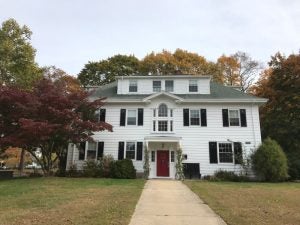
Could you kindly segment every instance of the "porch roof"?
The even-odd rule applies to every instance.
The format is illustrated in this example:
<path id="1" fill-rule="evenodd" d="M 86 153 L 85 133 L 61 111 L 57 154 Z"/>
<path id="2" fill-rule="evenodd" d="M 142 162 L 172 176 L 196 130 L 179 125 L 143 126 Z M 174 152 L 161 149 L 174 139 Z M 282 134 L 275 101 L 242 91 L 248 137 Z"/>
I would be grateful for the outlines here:
<path id="1" fill-rule="evenodd" d="M 181 137 L 171 136 L 147 136 L 143 139 L 146 141 L 151 142 L 180 142 L 182 138 Z"/>

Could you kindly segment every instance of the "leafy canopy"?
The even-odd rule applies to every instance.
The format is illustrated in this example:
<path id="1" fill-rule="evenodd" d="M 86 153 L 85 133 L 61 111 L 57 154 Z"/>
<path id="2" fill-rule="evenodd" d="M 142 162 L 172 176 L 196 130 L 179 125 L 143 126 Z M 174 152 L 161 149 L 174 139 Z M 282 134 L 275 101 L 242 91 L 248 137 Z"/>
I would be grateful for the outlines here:
<path id="1" fill-rule="evenodd" d="M 292 178 L 300 178 L 300 54 L 293 54 L 286 58 L 286 57 L 279 53 L 277 53 L 272 58 L 269 64 L 270 68 L 262 73 L 261 77 L 252 90 L 253 93 L 258 96 L 268 98 L 269 101 L 261 107 L 260 112 L 262 124 L 262 133 L 263 137 L 269 136 L 277 141 L 283 148 L 286 153 L 289 160 L 289 166 L 290 168 L 289 173 Z"/>
<path id="2" fill-rule="evenodd" d="M 284 152 L 283 151 L 276 141 L 272 140 L 268 138 L 264 140 L 264 141 L 258 149 L 254 153 L 252 157 L 253 168 L 257 176 L 258 176 L 265 181 L 280 181 L 284 180 L 288 178 L 288 172 L 287 159 Z"/>
<path id="3" fill-rule="evenodd" d="M 104 122 L 99 122 L 95 117 L 96 110 L 103 105 L 103 99 L 99 99 L 94 101 L 88 101 L 89 93 L 82 90 L 73 91 L 67 88 L 67 83 L 64 79 L 60 79 L 53 81 L 49 79 L 41 79 L 34 87 L 32 91 L 25 90 L 10 86 L 0 86 L 0 148 L 3 149 L 10 146 L 17 147 L 25 149 L 35 157 L 35 152 L 39 148 L 42 154 L 42 159 L 35 158 L 41 165 L 45 173 L 49 173 L 56 159 L 51 158 L 54 153 L 61 162 L 65 160 L 68 143 L 77 143 L 88 140 L 92 140 L 91 136 L 95 131 L 112 130 L 112 126 Z"/>
<path id="4" fill-rule="evenodd" d="M 32 46 L 30 42 L 31 37 L 32 33 L 27 26 L 20 26 L 14 19 L 10 19 L 3 22 L 0 28 L 0 85 L 16 85 L 22 88 L 31 88 L 33 82 L 41 77 L 41 72 L 38 66 L 35 62 L 35 50 Z"/>

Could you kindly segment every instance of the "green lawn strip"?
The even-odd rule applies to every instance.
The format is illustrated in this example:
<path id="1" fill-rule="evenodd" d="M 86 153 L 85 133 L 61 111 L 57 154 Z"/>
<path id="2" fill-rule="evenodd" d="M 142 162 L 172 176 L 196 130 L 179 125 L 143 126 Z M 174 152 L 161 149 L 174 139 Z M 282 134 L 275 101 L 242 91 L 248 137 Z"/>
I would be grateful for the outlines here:
<path id="1" fill-rule="evenodd" d="M 1 212 L 0 219 L 4 224 L 37 224 L 41 223 L 48 224 L 111 224 L 111 220 L 116 222 L 112 224 L 124 224 L 128 223 L 143 188 L 144 184 L 144 180 L 129 180 L 80 178 L 36 178 L 34 179 L 21 179 L 0 181 L 0 208 Z"/>
<path id="2" fill-rule="evenodd" d="M 299 211 L 300 205 L 300 183 L 253 183 L 217 182 L 195 181 L 185 181 L 184 183 L 193 191 L 218 214 L 229 224 L 234 225 L 251 224 L 255 225 L 262 224 L 272 224 L 277 225 L 284 224 L 300 224 L 300 215 Z"/>

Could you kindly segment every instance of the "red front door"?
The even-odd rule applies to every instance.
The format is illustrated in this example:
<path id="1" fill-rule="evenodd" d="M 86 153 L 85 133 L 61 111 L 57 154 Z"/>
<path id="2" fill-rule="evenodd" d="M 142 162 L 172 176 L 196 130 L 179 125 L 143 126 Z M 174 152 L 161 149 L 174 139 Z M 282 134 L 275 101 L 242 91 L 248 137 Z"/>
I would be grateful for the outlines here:
<path id="1" fill-rule="evenodd" d="M 157 151 L 157 176 L 169 177 L 169 151 Z"/>

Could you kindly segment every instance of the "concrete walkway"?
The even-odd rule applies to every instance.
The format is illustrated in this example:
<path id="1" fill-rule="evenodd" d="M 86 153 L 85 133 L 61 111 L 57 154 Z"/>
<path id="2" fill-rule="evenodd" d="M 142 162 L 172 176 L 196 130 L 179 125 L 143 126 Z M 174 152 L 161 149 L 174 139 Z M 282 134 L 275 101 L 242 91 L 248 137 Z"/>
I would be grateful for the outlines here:
<path id="1" fill-rule="evenodd" d="M 130 225 L 226 225 L 226 223 L 217 215 L 195 194 L 180 181 L 168 180 L 148 180 L 143 191 L 138 203 L 137 203 L 135 211 L 131 219 Z"/>

